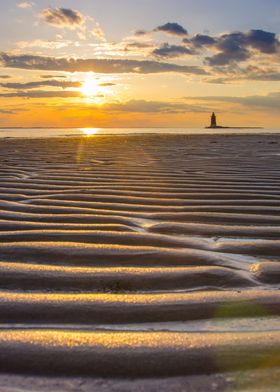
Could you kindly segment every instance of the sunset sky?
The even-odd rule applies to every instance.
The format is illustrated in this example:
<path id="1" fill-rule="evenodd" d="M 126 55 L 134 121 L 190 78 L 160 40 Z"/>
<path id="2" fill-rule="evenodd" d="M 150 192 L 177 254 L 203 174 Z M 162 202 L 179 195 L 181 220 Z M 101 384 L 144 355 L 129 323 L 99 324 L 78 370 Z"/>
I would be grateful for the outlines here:
<path id="1" fill-rule="evenodd" d="M 201 127 L 208 124 L 210 111 L 216 111 L 222 124 L 235 126 L 239 125 L 280 127 L 280 0 L 274 0 L 97 0 L 70 1 L 41 0 L 25 1 L 1 0 L 0 5 L 1 50 L 0 55 L 0 127 L 20 127 Z"/>

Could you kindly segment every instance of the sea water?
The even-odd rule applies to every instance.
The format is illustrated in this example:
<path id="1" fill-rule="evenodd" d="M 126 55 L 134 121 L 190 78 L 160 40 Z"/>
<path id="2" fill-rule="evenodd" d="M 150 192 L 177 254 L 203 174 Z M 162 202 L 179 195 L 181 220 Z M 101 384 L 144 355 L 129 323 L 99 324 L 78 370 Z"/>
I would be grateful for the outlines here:
<path id="1" fill-rule="evenodd" d="M 230 135 L 234 134 L 238 135 L 249 134 L 276 134 L 280 133 L 280 128 L 273 129 L 271 128 L 256 129 L 250 128 L 237 129 L 233 128 L 223 129 L 188 128 L 174 128 L 170 127 L 168 128 L 0 128 L 0 138 L 38 138 L 61 137 L 86 136 L 87 137 L 101 135 L 121 135 L 150 134 L 175 134 L 198 135 L 209 135 L 213 134 L 218 135 Z"/>

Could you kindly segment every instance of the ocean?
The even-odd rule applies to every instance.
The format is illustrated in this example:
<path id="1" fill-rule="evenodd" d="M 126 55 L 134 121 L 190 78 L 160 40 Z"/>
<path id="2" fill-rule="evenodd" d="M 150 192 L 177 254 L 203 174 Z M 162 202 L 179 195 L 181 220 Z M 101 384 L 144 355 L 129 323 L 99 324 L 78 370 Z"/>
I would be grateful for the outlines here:
<path id="1" fill-rule="evenodd" d="M 273 129 L 271 128 L 255 129 L 251 128 L 245 129 L 220 129 L 190 128 L 4 128 L 0 129 L 0 138 L 38 138 L 61 137 L 106 135 L 108 134 L 113 135 L 155 134 L 175 134 L 198 135 L 209 135 L 213 134 L 218 135 L 233 135 L 231 134 L 242 135 L 244 134 L 249 135 L 276 134 L 280 133 L 280 128 Z"/>

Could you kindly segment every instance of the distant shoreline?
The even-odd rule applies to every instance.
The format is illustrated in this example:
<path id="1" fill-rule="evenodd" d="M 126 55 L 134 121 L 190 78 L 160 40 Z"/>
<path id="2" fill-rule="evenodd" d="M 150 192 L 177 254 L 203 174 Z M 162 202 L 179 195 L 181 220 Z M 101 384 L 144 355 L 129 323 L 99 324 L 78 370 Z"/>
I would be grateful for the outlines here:
<path id="1" fill-rule="evenodd" d="M 239 127 L 223 126 L 210 127 L 212 126 L 208 127 L 205 127 L 205 129 L 264 129 L 264 127 Z"/>

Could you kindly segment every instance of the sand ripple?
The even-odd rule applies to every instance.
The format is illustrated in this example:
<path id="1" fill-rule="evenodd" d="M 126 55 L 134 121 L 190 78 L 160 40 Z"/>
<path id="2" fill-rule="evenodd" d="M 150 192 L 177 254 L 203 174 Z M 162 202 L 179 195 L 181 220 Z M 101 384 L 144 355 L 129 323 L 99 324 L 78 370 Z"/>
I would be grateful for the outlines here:
<path id="1" fill-rule="evenodd" d="M 90 138 L 76 138 L 29 140 L 2 140 L 0 162 L 0 368 L 6 371 L 48 372 L 58 374 L 73 373 L 104 376 L 162 376 L 263 367 L 279 366 L 280 326 L 280 183 L 279 136 L 148 136 L 101 136 Z"/>

